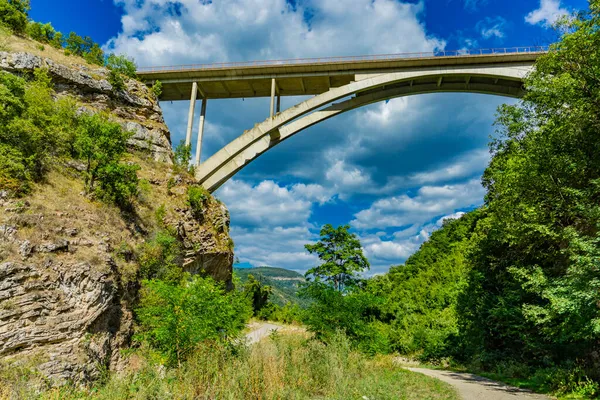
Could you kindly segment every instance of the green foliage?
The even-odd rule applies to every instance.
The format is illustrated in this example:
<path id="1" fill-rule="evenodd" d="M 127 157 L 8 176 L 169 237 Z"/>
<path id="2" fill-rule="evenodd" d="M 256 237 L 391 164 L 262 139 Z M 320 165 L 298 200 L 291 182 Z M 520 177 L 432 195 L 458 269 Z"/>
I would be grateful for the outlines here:
<path id="1" fill-rule="evenodd" d="M 243 291 L 246 297 L 250 299 L 252 305 L 253 311 L 254 316 L 258 316 L 263 308 L 268 304 L 270 295 L 272 294 L 272 289 L 269 285 L 264 285 L 261 281 L 256 279 L 253 275 L 249 274 L 246 282 L 243 286 Z"/>
<path id="2" fill-rule="evenodd" d="M 343 332 L 357 347 L 371 354 L 389 352 L 390 347 L 387 329 L 378 322 L 380 300 L 370 292 L 356 288 L 353 292 L 341 292 L 328 284 L 319 281 L 308 283 L 301 291 L 302 295 L 313 300 L 304 314 L 303 321 L 310 331 L 314 332 L 318 338 L 327 342 L 339 331 Z"/>
<path id="3" fill-rule="evenodd" d="M 482 180 L 488 191 L 486 199 L 489 212 L 476 230 L 469 287 L 460 304 L 465 352 L 481 359 L 484 365 L 493 365 L 500 358 L 510 358 L 529 365 L 545 367 L 577 359 L 593 379 L 600 379 L 600 365 L 595 355 L 600 349 L 600 274 L 598 268 L 599 248 L 600 207 L 597 200 L 600 194 L 600 145 L 597 139 L 600 123 L 600 69 L 600 1 L 592 1 L 588 12 L 564 23 L 564 35 L 551 52 L 537 60 L 535 71 L 526 80 L 528 92 L 523 102 L 514 106 L 501 106 L 498 117 L 498 137 L 491 146 L 494 157 Z"/>
<path id="4" fill-rule="evenodd" d="M 0 73 L 0 144 L 5 157 L 0 164 L 0 189 L 7 189 L 16 195 L 24 193 L 29 189 L 31 182 L 41 180 L 48 169 L 53 158 L 68 156 L 77 130 L 77 124 L 74 104 L 67 99 L 54 101 L 52 85 L 46 70 L 35 70 L 34 79 L 28 82 L 24 79 L 5 72 Z"/>
<path id="5" fill-rule="evenodd" d="M 30 9 L 30 4 L 29 0 L 0 0 L 0 22 L 10 28 L 16 33 L 24 33 L 27 27 L 28 17 L 28 13 Z"/>
<path id="6" fill-rule="evenodd" d="M 192 185 L 187 188 L 187 204 L 192 210 L 195 215 L 199 217 L 203 215 L 206 207 L 206 201 L 210 198 L 210 194 L 207 190 L 200 186 Z"/>
<path id="7" fill-rule="evenodd" d="M 456 308 L 458 297 L 465 288 L 470 267 L 465 257 L 470 237 L 481 214 L 480 210 L 465 215 L 458 220 L 445 220 L 442 227 L 433 233 L 427 242 L 401 266 L 392 267 L 388 274 L 369 280 L 368 291 L 385 300 L 381 308 L 384 319 L 390 323 L 394 349 L 404 354 L 418 354 L 425 360 L 435 359 L 447 356 L 454 345 L 454 340 L 458 332 L 458 318 Z"/>
<path id="8" fill-rule="evenodd" d="M 176 172 L 180 172 L 189 171 L 191 158 L 191 145 L 185 145 L 185 141 L 181 140 L 179 144 L 176 147 L 174 151 L 174 165 Z"/>
<path id="9" fill-rule="evenodd" d="M 113 91 L 121 91 L 126 89 L 125 81 L 124 80 L 122 76 L 118 71 L 114 70 L 109 70 L 108 79 L 108 80 L 111 85 L 113 89 Z"/>
<path id="10" fill-rule="evenodd" d="M 137 313 L 140 324 L 140 331 L 136 336 L 136 341 L 145 341 L 162 353 L 169 364 L 179 364 L 187 358 L 197 346 L 203 342 L 230 343 L 240 334 L 252 312 L 250 303 L 243 294 L 237 291 L 227 292 L 222 284 L 217 283 L 211 279 L 196 276 L 178 285 L 171 284 L 158 280 L 146 281 L 143 286 L 140 303 Z"/>
<path id="11" fill-rule="evenodd" d="M 284 307 L 288 303 L 296 304 L 302 307 L 307 306 L 309 302 L 305 299 L 300 298 L 298 293 L 300 285 L 305 282 L 304 276 L 294 271 L 279 268 L 267 267 L 258 267 L 254 268 L 234 268 L 235 276 L 238 276 L 243 284 L 248 280 L 248 276 L 251 274 L 265 284 L 271 287 L 272 291 L 269 302 L 274 304 L 280 307 Z"/>
<path id="12" fill-rule="evenodd" d="M 123 131 L 118 123 L 110 122 L 107 117 L 95 114 L 91 116 L 83 114 L 80 118 L 81 131 L 76 138 L 74 147 L 78 157 L 84 161 L 86 166 L 85 175 L 85 187 L 87 193 L 94 193 L 103 199 L 113 202 L 117 205 L 123 207 L 129 206 L 133 198 L 137 193 L 137 174 L 138 166 L 134 164 L 122 164 L 120 161 L 126 151 L 127 141 L 132 133 Z"/>
<path id="13" fill-rule="evenodd" d="M 157 99 L 158 99 L 161 97 L 163 90 L 162 86 L 163 86 L 161 81 L 157 80 L 156 80 L 153 85 L 151 89 Z"/>
<path id="14" fill-rule="evenodd" d="M 321 280 L 331 285 L 337 290 L 342 292 L 356 285 L 360 281 L 358 274 L 369 269 L 369 264 L 366 258 L 363 254 L 361 245 L 356 235 L 348 232 L 351 227 L 347 225 L 336 228 L 327 223 L 320 231 L 321 240 L 313 245 L 308 244 L 304 246 L 310 253 L 318 255 L 323 264 L 308 270 L 306 274 L 307 279 Z"/>
<path id="15" fill-rule="evenodd" d="M 84 52 L 83 57 L 88 63 L 103 66 L 104 64 L 104 52 L 97 43 L 94 43 Z"/>
<path id="16" fill-rule="evenodd" d="M 180 282 L 183 276 L 183 272 L 180 266 L 182 261 L 182 257 L 181 246 L 176 237 L 166 230 L 161 230 L 156 233 L 153 238 L 147 241 L 141 245 L 137 252 L 137 260 L 139 264 L 141 279 L 158 279 L 172 283 L 176 283 Z"/>
<path id="17" fill-rule="evenodd" d="M 272 336 L 248 348 L 214 343 L 203 343 L 197 346 L 180 368 L 165 367 L 146 346 L 134 352 L 137 368 L 130 368 L 123 372 L 112 374 L 106 384 L 85 388 L 68 385 L 51 388 L 40 378 L 18 363 L 4 366 L 0 363 L 0 382 L 7 383 L 5 393 L 8 398 L 24 398 L 73 400 L 158 399 L 292 399 L 297 400 L 320 399 L 378 399 L 382 400 L 419 399 L 455 400 L 459 397 L 450 386 L 438 380 L 405 370 L 395 365 L 391 356 L 372 359 L 350 348 L 348 340 L 341 334 L 326 345 L 317 340 L 307 339 L 301 334 L 272 335 Z"/>
<path id="18" fill-rule="evenodd" d="M 38 22 L 30 21 L 27 26 L 26 31 L 27 35 L 34 40 L 44 43 L 53 43 L 54 40 L 57 33 L 54 28 L 50 23 L 43 24 Z"/>
<path id="19" fill-rule="evenodd" d="M 137 67 L 133 59 L 127 57 L 123 55 L 110 54 L 106 61 L 106 67 L 111 70 L 115 71 L 130 78 L 135 78 L 137 73 Z"/>

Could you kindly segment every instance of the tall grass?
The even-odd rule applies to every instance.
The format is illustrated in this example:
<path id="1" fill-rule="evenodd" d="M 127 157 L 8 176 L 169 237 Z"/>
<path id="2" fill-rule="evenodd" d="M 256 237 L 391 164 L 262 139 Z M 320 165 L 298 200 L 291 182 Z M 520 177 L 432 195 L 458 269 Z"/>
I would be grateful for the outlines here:
<path id="1" fill-rule="evenodd" d="M 331 344 L 326 345 L 321 342 L 298 335 L 283 334 L 274 336 L 251 347 L 228 348 L 220 345 L 203 344 L 180 368 L 167 369 L 149 361 L 148 357 L 138 360 L 138 370 L 117 376 L 113 376 L 102 386 L 84 390 L 68 387 L 50 389 L 37 396 L 32 392 L 28 394 L 43 399 L 193 399 L 361 399 L 365 397 L 369 399 L 457 399 L 454 391 L 444 383 L 403 370 L 394 365 L 390 357 L 370 359 L 360 353 L 351 350 L 349 341 L 342 335 L 336 336 Z"/>

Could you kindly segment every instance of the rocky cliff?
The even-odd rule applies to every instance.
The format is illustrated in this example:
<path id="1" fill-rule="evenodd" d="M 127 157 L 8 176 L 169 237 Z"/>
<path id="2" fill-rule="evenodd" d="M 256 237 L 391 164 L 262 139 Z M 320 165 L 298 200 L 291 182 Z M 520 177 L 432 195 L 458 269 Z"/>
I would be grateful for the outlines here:
<path id="1" fill-rule="evenodd" d="M 186 202 L 187 187 L 191 184 L 190 177 L 173 172 L 170 136 L 157 101 L 149 89 L 136 80 L 127 80 L 127 90 L 115 91 L 108 82 L 106 69 L 75 62 L 61 63 L 54 58 L 24 52 L 12 53 L 0 52 L 0 69 L 17 74 L 25 74 L 37 68 L 47 68 L 54 82 L 57 96 L 73 96 L 82 112 L 106 111 L 126 129 L 134 132 L 129 160 L 140 165 L 140 196 L 133 212 L 124 213 L 114 207 L 90 200 L 82 195 L 83 185 L 75 164 L 58 164 L 43 184 L 37 185 L 31 195 L 21 199 L 10 199 L 0 190 L 0 364 L 36 369 L 55 382 L 73 381 L 84 382 L 98 378 L 105 369 L 119 369 L 124 365 L 120 350 L 129 345 L 133 324 L 133 310 L 139 286 L 139 270 L 136 251 L 160 229 L 176 232 L 183 254 L 180 264 L 191 273 L 204 273 L 231 284 L 233 255 L 229 229 L 229 214 L 224 205 L 208 195 L 201 213 L 191 210 Z"/>

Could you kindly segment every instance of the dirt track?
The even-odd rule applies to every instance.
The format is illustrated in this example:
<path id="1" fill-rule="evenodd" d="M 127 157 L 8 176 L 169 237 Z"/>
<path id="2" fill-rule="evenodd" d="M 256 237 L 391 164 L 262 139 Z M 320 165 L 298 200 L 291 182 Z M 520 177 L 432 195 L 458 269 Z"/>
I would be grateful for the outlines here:
<path id="1" fill-rule="evenodd" d="M 449 371 L 425 369 L 421 368 L 407 368 L 408 370 L 420 373 L 438 379 L 451 385 L 456 388 L 460 396 L 465 400 L 549 400 L 550 398 L 543 395 L 535 394 L 527 390 L 513 387 L 468 373 L 460 373 Z"/>
<path id="2" fill-rule="evenodd" d="M 269 336 L 272 331 L 277 331 L 281 329 L 281 326 L 269 323 L 262 323 L 258 324 L 251 325 L 251 331 L 246 335 L 247 343 L 249 344 L 253 344 L 258 342 L 264 338 Z"/>

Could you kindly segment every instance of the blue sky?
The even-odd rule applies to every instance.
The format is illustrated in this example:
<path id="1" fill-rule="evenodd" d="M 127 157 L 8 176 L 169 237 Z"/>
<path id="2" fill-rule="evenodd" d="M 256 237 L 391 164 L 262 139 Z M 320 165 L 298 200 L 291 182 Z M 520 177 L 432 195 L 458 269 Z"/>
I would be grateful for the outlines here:
<path id="1" fill-rule="evenodd" d="M 383 273 L 392 265 L 402 263 L 446 217 L 453 217 L 482 204 L 484 192 L 479 179 L 489 160 L 487 144 L 494 131 L 494 115 L 498 105 L 515 100 L 475 94 L 431 94 L 396 99 L 368 106 L 318 124 L 274 148 L 249 165 L 216 193 L 228 206 L 232 215 L 232 235 L 236 245 L 236 254 L 245 265 L 270 265 L 305 271 L 318 261 L 304 251 L 303 244 L 317 240 L 319 228 L 325 223 L 348 224 L 360 236 L 374 273 Z M 142 66 L 303 57 L 376 54 L 455 49 L 545 45 L 557 39 L 549 25 L 561 14 L 587 7 L 585 0 L 249 0 L 88 0 L 84 1 L 32 0 L 32 19 L 52 22 L 57 29 L 91 36 L 108 51 L 129 54 Z M 203 159 L 268 116 L 268 99 L 216 100 L 208 102 Z M 179 142 L 185 133 L 188 102 L 162 103 L 174 144 Z M 283 98 L 282 108 L 296 104 L 302 98 Z"/>

